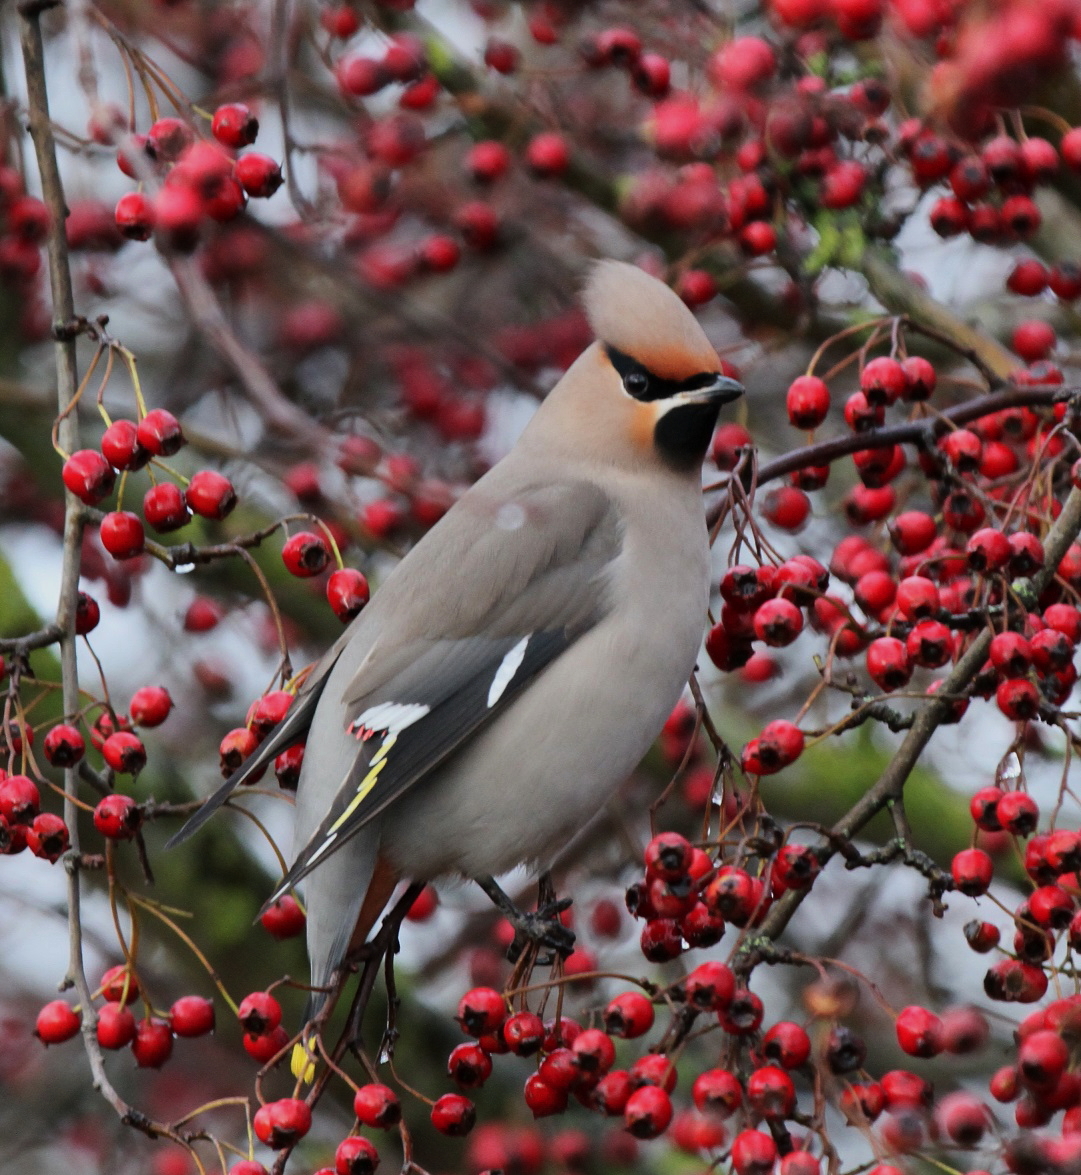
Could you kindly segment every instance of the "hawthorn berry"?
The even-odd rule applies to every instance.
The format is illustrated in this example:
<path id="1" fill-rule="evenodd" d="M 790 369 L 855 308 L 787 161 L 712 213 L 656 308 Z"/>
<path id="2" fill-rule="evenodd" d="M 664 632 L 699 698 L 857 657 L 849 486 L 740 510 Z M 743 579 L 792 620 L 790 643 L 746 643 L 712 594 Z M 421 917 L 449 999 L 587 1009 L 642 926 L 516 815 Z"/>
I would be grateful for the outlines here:
<path id="1" fill-rule="evenodd" d="M 178 1037 L 192 1038 L 208 1034 L 215 1029 L 215 1012 L 213 1003 L 204 997 L 193 995 L 179 997 L 170 1008 L 169 1019 L 173 1033 Z"/>
<path id="2" fill-rule="evenodd" d="M 310 1109 L 305 1102 L 294 1098 L 284 1098 L 277 1101 L 266 1103 L 256 1113 L 253 1120 L 253 1126 L 256 1136 L 265 1144 L 275 1150 L 280 1150 L 293 1145 L 307 1134 L 312 1124 L 312 1117 Z"/>
<path id="3" fill-rule="evenodd" d="M 36 1017 L 34 1033 L 46 1046 L 61 1043 L 72 1038 L 79 1032 L 82 1022 L 82 1014 L 65 1001 L 58 999 L 48 1003 L 41 1008 Z"/>
<path id="4" fill-rule="evenodd" d="M 358 570 L 351 568 L 342 568 L 333 572 L 328 580 L 326 591 L 328 601 L 337 618 L 346 624 L 357 616 L 370 599 L 370 589 L 366 577 Z"/>
<path id="5" fill-rule="evenodd" d="M 266 908 L 259 917 L 260 924 L 276 939 L 283 940 L 299 935 L 304 931 L 306 924 L 306 916 L 294 897 L 287 893 Z"/>
<path id="6" fill-rule="evenodd" d="M 259 123 L 248 106 L 239 102 L 220 105 L 214 112 L 211 122 L 211 131 L 215 138 L 226 147 L 237 149 L 247 146 L 254 142 L 258 134 Z"/>
<path id="7" fill-rule="evenodd" d="M 506 1017 L 506 1008 L 502 995 L 493 988 L 477 987 L 466 993 L 459 1002 L 456 1017 L 464 1032 L 472 1036 L 477 1037 L 496 1032 L 502 1025 Z"/>
<path id="8" fill-rule="evenodd" d="M 81 733 L 73 726 L 66 724 L 57 724 L 47 734 L 43 742 L 43 752 L 47 761 L 52 765 L 59 768 L 71 767 L 80 761 L 85 753 L 85 741 Z"/>
<path id="9" fill-rule="evenodd" d="M 137 1023 L 131 1049 L 139 1068 L 160 1068 L 171 1056 L 173 1045 L 173 1034 L 169 1023 L 160 1019 L 149 1017 Z"/>
<path id="10" fill-rule="evenodd" d="M 356 1092 L 353 1102 L 354 1113 L 362 1125 L 382 1129 L 392 1129 L 401 1119 L 401 1104 L 396 1094 L 386 1086 L 374 1083 L 361 1086 Z"/>
<path id="11" fill-rule="evenodd" d="M 110 839 L 131 839 L 142 825 L 142 811 L 132 797 L 119 793 L 111 793 L 103 798 L 94 809 L 93 822 L 96 829 L 104 836 Z"/>
<path id="12" fill-rule="evenodd" d="M 651 1000 L 641 992 L 627 992 L 613 998 L 606 1007 L 603 1016 L 604 1029 L 611 1035 L 628 1039 L 638 1038 L 648 1032 L 653 1025 L 655 1016 L 654 1010 Z"/>
<path id="13" fill-rule="evenodd" d="M 895 1026 L 898 1043 L 903 1051 L 910 1055 L 924 1058 L 934 1056 L 942 1051 L 942 1023 L 938 1016 L 923 1007 L 913 1005 L 905 1008 L 898 1014 Z"/>
<path id="14" fill-rule="evenodd" d="M 657 1138 L 670 1126 L 673 1114 L 671 1099 L 666 1091 L 653 1085 L 644 1085 L 630 1094 L 623 1111 L 624 1128 L 635 1137 L 645 1139 Z"/>
<path id="15" fill-rule="evenodd" d="M 75 453 L 65 461 L 62 470 L 62 479 L 66 488 L 87 505 L 96 505 L 111 493 L 115 483 L 115 471 L 99 451 L 86 449 Z"/>
<path id="16" fill-rule="evenodd" d="M 235 177 L 249 197 L 267 198 L 273 195 L 284 182 L 280 165 L 270 157 L 256 152 L 249 152 L 237 159 L 235 166 Z"/>
<path id="17" fill-rule="evenodd" d="M 129 1007 L 116 1003 L 106 1003 L 97 1013 L 96 1038 L 101 1047 L 108 1050 L 117 1050 L 125 1047 L 135 1039 L 137 1028 L 135 1018 Z"/>
<path id="18" fill-rule="evenodd" d="M 299 578 L 309 578 L 320 574 L 331 562 L 331 553 L 325 540 L 320 536 L 312 532 L 302 531 L 287 539 L 282 551 L 282 559 L 288 571 Z"/>
<path id="19" fill-rule="evenodd" d="M 373 1175 L 379 1164 L 380 1158 L 377 1149 L 368 1139 L 360 1136 L 349 1136 L 341 1141 L 335 1151 L 335 1175 Z"/>
<path id="20" fill-rule="evenodd" d="M 225 518 L 235 507 L 237 500 L 235 491 L 230 480 L 223 475 L 211 470 L 202 470 L 193 475 L 184 494 L 185 503 L 193 513 L 207 518 L 219 520 Z"/>
<path id="21" fill-rule="evenodd" d="M 433 1126 L 438 1132 L 451 1137 L 461 1137 L 469 1133 L 475 1123 L 476 1117 L 475 1107 L 469 1099 L 461 1095 L 448 1093 L 441 1096 L 432 1107 L 430 1118 Z"/>
<path id="22" fill-rule="evenodd" d="M 770 1175 L 777 1157 L 777 1148 L 772 1136 L 761 1131 L 748 1129 L 741 1132 L 733 1140 L 731 1151 L 731 1159 L 733 1170 L 737 1175 Z"/>
<path id="23" fill-rule="evenodd" d="M 142 447 L 154 456 L 162 457 L 174 455 L 185 444 L 182 430 L 179 422 L 173 414 L 164 409 L 155 409 L 148 412 L 137 424 L 137 440 Z"/>
<path id="24" fill-rule="evenodd" d="M 106 763 L 112 770 L 122 774 L 137 775 L 146 764 L 147 758 L 145 746 L 133 732 L 120 730 L 109 736 L 102 745 L 101 752 Z"/>
<path id="25" fill-rule="evenodd" d="M 184 526 L 191 519 L 191 512 L 181 490 L 173 482 L 161 482 L 147 489 L 143 501 L 143 513 L 148 524 L 159 533 L 167 533 Z"/>

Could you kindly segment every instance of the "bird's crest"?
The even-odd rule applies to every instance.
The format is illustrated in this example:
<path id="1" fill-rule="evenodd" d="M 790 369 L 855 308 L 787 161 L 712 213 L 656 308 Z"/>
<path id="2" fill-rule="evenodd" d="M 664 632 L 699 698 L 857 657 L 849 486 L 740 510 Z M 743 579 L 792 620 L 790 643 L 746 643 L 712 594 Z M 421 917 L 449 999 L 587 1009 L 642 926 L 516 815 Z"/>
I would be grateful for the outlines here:
<path id="1" fill-rule="evenodd" d="M 625 263 L 605 260 L 593 265 L 583 291 L 582 300 L 591 328 L 598 339 L 633 358 L 662 378 L 679 381 L 704 372 L 719 371 L 721 366 L 718 356 L 695 317 L 673 290 L 641 269 Z"/>

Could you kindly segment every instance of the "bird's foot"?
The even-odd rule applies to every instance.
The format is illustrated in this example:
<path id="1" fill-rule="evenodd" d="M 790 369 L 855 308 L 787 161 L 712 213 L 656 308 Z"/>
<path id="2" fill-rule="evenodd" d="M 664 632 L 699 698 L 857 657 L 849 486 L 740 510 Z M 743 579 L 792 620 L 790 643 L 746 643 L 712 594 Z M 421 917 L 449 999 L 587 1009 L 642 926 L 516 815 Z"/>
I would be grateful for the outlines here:
<path id="1" fill-rule="evenodd" d="M 560 915 L 571 906 L 572 900 L 568 898 L 546 904 L 534 912 L 515 910 L 514 915 L 507 915 L 516 933 L 507 951 L 507 958 L 512 963 L 516 963 L 527 947 L 533 945 L 539 952 L 542 948 L 551 953 L 537 960 L 543 965 L 551 964 L 553 955 L 565 960 L 574 950 L 576 935 L 560 920 Z"/>
<path id="2" fill-rule="evenodd" d="M 490 876 L 477 879 L 478 883 L 515 929 L 515 936 L 507 951 L 507 959 L 515 964 L 529 946 L 548 953 L 544 956 L 538 956 L 537 963 L 548 966 L 556 957 L 564 959 L 572 953 L 575 943 L 575 934 L 561 922 L 560 915 L 572 905 L 570 898 L 543 902 L 536 911 L 521 911 Z M 540 892 L 545 895 L 545 887 Z"/>

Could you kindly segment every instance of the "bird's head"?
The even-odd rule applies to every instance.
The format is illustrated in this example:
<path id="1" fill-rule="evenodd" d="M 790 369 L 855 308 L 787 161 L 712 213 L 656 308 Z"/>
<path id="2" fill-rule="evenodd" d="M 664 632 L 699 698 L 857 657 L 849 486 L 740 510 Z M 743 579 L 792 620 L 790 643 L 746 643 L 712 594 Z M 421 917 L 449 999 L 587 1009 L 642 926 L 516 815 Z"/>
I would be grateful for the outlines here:
<path id="1" fill-rule="evenodd" d="M 694 315 L 668 286 L 635 266 L 604 260 L 593 266 L 583 292 L 583 303 L 596 341 L 577 361 L 551 396 L 576 417 L 575 433 L 583 443 L 585 430 L 593 456 L 622 464 L 660 461 L 669 468 L 686 472 L 698 471 L 707 450 L 721 406 L 743 395 L 743 385 L 721 373 L 722 363 Z"/>

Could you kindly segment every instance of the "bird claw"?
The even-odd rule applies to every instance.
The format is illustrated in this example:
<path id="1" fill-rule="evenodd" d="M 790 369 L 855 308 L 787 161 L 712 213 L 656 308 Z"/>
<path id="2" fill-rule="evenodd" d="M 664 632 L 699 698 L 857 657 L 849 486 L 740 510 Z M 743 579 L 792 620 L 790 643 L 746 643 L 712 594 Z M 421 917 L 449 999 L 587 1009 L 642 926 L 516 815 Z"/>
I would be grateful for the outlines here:
<path id="1" fill-rule="evenodd" d="M 573 899 L 566 898 L 546 904 L 534 912 L 516 911 L 514 915 L 507 915 L 515 929 L 515 937 L 507 951 L 507 959 L 515 964 L 529 945 L 544 949 L 550 953 L 536 960 L 542 965 L 550 965 L 556 957 L 564 960 L 573 952 L 576 940 L 575 934 L 559 920 L 559 915 L 571 906 Z"/>

